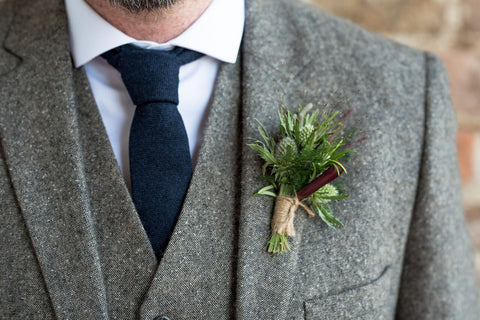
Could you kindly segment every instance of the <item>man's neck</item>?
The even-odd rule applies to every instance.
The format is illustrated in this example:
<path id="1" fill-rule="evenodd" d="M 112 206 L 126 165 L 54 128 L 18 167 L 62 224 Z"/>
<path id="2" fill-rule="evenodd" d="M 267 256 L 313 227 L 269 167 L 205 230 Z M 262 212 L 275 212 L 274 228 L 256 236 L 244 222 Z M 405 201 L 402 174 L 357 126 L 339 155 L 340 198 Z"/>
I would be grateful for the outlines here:
<path id="1" fill-rule="evenodd" d="M 161 9 L 150 11 L 142 11 L 135 13 L 118 6 L 113 5 L 107 0 L 85 0 L 89 5 L 108 22 L 121 31 L 134 39 L 164 43 L 180 35 L 186 30 L 200 17 L 213 0 L 180 1 L 176 4 L 168 9 Z"/>

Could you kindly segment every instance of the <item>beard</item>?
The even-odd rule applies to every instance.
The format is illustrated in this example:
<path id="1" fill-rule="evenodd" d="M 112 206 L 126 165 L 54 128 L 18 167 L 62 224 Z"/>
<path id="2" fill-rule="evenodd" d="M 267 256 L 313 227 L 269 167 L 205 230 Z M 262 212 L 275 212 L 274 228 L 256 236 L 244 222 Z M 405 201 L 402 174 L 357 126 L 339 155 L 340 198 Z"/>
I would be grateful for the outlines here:
<path id="1" fill-rule="evenodd" d="M 181 1 L 177 0 L 109 0 L 112 4 L 126 9 L 133 12 L 150 11 L 158 9 L 164 9 L 169 8 Z"/>

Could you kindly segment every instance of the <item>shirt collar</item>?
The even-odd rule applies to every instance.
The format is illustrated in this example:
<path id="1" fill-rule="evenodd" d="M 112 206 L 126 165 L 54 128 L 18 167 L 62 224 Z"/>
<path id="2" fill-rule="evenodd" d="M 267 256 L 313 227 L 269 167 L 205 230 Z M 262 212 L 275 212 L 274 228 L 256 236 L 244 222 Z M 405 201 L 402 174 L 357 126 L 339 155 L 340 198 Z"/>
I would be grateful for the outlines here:
<path id="1" fill-rule="evenodd" d="M 70 29 L 70 42 L 73 59 L 76 67 L 82 66 L 103 53 L 118 46 L 131 43 L 147 48 L 169 49 L 173 46 L 179 46 L 200 52 L 224 62 L 235 63 L 241 42 L 245 17 L 244 10 L 244 0 L 214 0 L 201 16 L 182 34 L 166 43 L 158 43 L 147 41 L 139 41 L 125 34 L 110 24 L 98 14 L 83 0 L 65 0 Z"/>

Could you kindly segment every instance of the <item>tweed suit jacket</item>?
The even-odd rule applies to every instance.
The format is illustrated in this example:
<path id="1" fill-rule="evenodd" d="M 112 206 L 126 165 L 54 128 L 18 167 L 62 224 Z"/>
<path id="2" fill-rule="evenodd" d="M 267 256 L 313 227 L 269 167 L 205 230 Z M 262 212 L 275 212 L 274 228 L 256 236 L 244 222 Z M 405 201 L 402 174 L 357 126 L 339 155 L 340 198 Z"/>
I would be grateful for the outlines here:
<path id="1" fill-rule="evenodd" d="M 239 61 L 234 65 L 223 65 L 219 73 L 198 160 L 184 206 L 166 252 L 158 266 L 117 165 L 84 72 L 72 66 L 65 9 L 62 0 L 0 0 L 0 136 L 1 140 L 0 159 L 0 295 L 1 319 L 149 319 L 164 315 L 173 320 L 193 319 L 479 319 L 477 290 L 470 243 L 465 230 L 455 149 L 455 119 L 450 103 L 444 69 L 436 57 L 383 39 L 349 23 L 307 6 L 285 0 L 248 0 L 245 32 Z M 278 106 L 294 107 L 311 102 L 319 106 L 339 102 L 339 96 L 349 99 L 336 105 L 340 111 L 354 110 L 345 125 L 358 128 L 368 139 L 355 146 L 357 151 L 346 164 L 348 172 L 342 179 L 350 198 L 332 206 L 346 228 L 342 230 L 329 229 L 317 218 L 309 218 L 301 211 L 295 218 L 296 233 L 291 252 L 272 256 L 264 249 L 269 236 L 273 198 L 251 196 L 262 185 L 260 159 L 246 145 L 249 137 L 258 137 L 256 119 L 262 121 L 268 130 L 275 132 Z"/>

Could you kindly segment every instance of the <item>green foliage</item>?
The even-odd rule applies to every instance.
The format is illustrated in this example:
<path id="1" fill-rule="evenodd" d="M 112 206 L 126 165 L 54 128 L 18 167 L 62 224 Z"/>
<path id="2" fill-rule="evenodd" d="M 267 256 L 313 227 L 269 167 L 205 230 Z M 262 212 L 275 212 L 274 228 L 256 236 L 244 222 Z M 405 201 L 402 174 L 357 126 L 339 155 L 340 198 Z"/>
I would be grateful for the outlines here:
<path id="1" fill-rule="evenodd" d="M 269 135 L 263 125 L 259 123 L 259 132 L 262 140 L 255 140 L 249 146 L 258 153 L 265 162 L 262 171 L 264 178 L 269 182 L 267 186 L 257 191 L 256 195 L 279 196 L 295 196 L 297 191 L 315 179 L 332 166 L 339 167 L 346 171 L 341 163 L 352 150 L 344 150 L 350 139 L 348 135 L 342 134 L 344 130 L 342 122 L 338 120 L 339 111 L 326 112 L 317 110 L 310 113 L 311 104 L 304 108 L 300 105 L 296 113 L 286 109 L 279 109 L 280 122 L 278 140 Z M 309 196 L 305 201 L 313 211 L 317 213 L 328 226 L 335 227 L 343 227 L 342 223 L 333 216 L 329 203 L 333 200 L 340 200 L 349 196 L 332 184 L 328 184 Z M 269 245 L 288 247 L 287 239 L 273 235 Z"/>
<path id="2" fill-rule="evenodd" d="M 344 199 L 349 196 L 345 194 L 340 194 L 338 188 L 331 184 L 327 184 L 315 192 L 309 197 L 307 198 L 307 202 L 312 210 L 314 210 L 327 225 L 331 227 L 339 227 L 343 228 L 344 226 L 341 222 L 334 217 L 331 209 L 329 203 L 332 200 L 340 200 Z"/>

